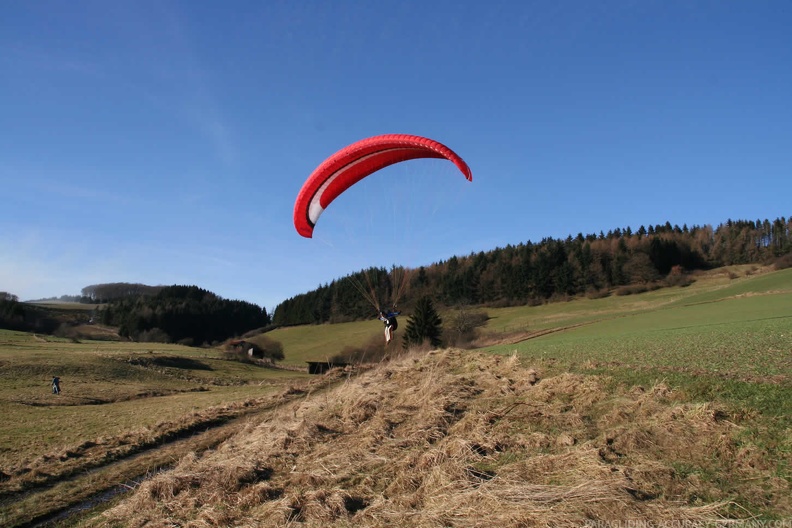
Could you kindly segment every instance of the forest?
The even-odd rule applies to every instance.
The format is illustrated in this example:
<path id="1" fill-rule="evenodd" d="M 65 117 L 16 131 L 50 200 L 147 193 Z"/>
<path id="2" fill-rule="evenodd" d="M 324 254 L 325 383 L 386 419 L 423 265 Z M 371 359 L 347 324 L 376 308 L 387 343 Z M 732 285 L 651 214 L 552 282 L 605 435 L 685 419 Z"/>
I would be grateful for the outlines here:
<path id="1" fill-rule="evenodd" d="M 606 233 L 570 236 L 565 239 L 546 238 L 537 243 L 527 242 L 449 259 L 413 270 L 396 267 L 390 269 L 372 268 L 355 273 L 284 301 L 272 313 L 273 324 L 278 326 L 347 321 L 373 317 L 377 311 L 375 305 L 393 305 L 396 297 L 401 308 L 409 308 L 416 300 L 428 295 L 439 305 L 450 306 L 469 305 L 502 306 L 536 304 L 579 295 L 602 296 L 612 293 L 622 295 L 664 286 L 689 284 L 691 271 L 736 264 L 764 264 L 777 262 L 777 266 L 788 266 L 792 257 L 792 220 L 781 217 L 772 221 L 729 220 L 715 228 L 709 225 L 691 227 L 666 224 L 637 228 L 618 228 Z"/>
<path id="2" fill-rule="evenodd" d="M 693 271 L 738 264 L 775 264 L 778 268 L 792 266 L 792 219 L 781 218 L 770 221 L 728 221 L 717 226 L 658 225 L 638 228 L 618 228 L 605 233 L 571 236 L 564 239 L 546 238 L 537 243 L 527 242 L 449 259 L 415 269 L 395 268 L 367 268 L 281 302 L 271 315 L 262 307 L 243 301 L 225 299 L 197 286 L 151 286 L 127 283 L 98 284 L 85 287 L 78 298 L 81 302 L 101 305 L 94 318 L 107 325 L 117 327 L 120 335 L 138 341 L 176 342 L 193 345 L 212 344 L 257 329 L 294 325 L 344 322 L 375 317 L 378 307 L 397 307 L 409 311 L 419 299 L 430 297 L 436 306 L 508 306 L 544 303 L 584 295 L 591 297 L 630 294 L 666 286 L 691 284 Z M 62 323 L 52 318 L 50 312 L 40 306 L 20 302 L 14 294 L 0 291 L 0 328 L 45 332 L 52 332 Z"/>
<path id="3" fill-rule="evenodd" d="M 175 342 L 187 345 L 213 344 L 229 338 L 241 335 L 247 331 L 268 326 L 269 318 L 265 309 L 249 302 L 225 299 L 213 293 L 195 286 L 175 286 L 160 287 L 154 295 L 145 294 L 121 298 L 111 302 L 101 311 L 101 319 L 104 324 L 118 327 L 119 334 L 137 341 Z"/>
<path id="4" fill-rule="evenodd" d="M 83 324 L 100 323 L 117 328 L 120 336 L 136 341 L 171 342 L 197 346 L 217 343 L 252 330 L 264 328 L 270 324 L 270 319 L 265 309 L 249 302 L 225 299 L 213 293 L 195 286 L 161 286 L 151 287 L 133 284 L 112 283 L 89 286 L 83 289 L 82 301 L 96 307 L 84 311 L 20 302 L 17 296 L 6 292 L 0 292 L 0 328 L 68 336 L 74 334 L 64 328 Z M 94 299 L 106 302 L 90 302 Z M 91 291 L 98 296 L 92 298 Z"/>

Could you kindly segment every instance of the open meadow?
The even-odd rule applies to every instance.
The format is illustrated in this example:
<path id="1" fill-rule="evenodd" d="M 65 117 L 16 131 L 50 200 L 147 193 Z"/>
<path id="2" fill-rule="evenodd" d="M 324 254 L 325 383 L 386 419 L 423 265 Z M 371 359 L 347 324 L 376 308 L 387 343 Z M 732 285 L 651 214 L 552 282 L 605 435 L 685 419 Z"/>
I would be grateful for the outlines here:
<path id="1" fill-rule="evenodd" d="M 26 333 L 0 330 L 0 460 L 0 524 L 5 525 L 14 519 L 26 520 L 50 509 L 49 504 L 37 504 L 38 511 L 19 511 L 30 507 L 20 497 L 30 498 L 37 493 L 76 476 L 187 436 L 219 426 L 253 411 L 274 396 L 308 379 L 307 374 L 267 368 L 223 359 L 218 350 L 161 344 L 112 341 L 83 341 Z M 174 454 L 163 457 L 144 458 L 121 473 L 123 481 L 172 463 Z M 97 472 L 86 487 L 86 496 L 118 482 L 106 483 Z M 51 379 L 56 376 L 60 378 L 61 394 L 52 394 Z M 53 502 L 53 508 L 69 502 L 58 496 Z"/>
<path id="2" fill-rule="evenodd" d="M 722 270 L 687 288 L 670 288 L 636 296 L 580 302 L 591 306 L 590 310 L 562 318 L 558 316 L 539 316 L 531 322 L 542 328 L 551 318 L 567 329 L 516 343 L 485 347 L 488 351 L 503 354 L 515 353 L 538 363 L 576 372 L 606 373 L 627 383 L 648 383 L 655 380 L 672 382 L 698 400 L 721 400 L 736 405 L 747 405 L 769 416 L 779 417 L 788 427 L 792 409 L 790 389 L 792 370 L 792 269 L 768 273 L 745 275 L 723 281 Z M 733 271 L 726 276 L 736 277 Z M 516 324 L 514 316 L 509 324 Z"/>
<path id="3" fill-rule="evenodd" d="M 792 508 L 792 271 L 735 267 L 698 274 L 692 284 L 631 295 L 583 298 L 531 307 L 486 308 L 489 319 L 474 343 L 478 350 L 418 351 L 351 376 L 336 372 L 320 377 L 228 361 L 217 350 L 158 344 L 74 340 L 0 330 L 0 525 L 21 527 L 120 484 L 139 490 L 71 519 L 72 525 L 115 526 L 173 523 L 224 526 L 248 522 L 282 526 L 299 520 L 305 526 L 476 525 L 482 512 L 503 512 L 502 525 L 578 525 L 586 520 L 667 519 L 708 522 L 723 519 L 790 519 Z M 382 336 L 382 323 L 372 321 L 284 328 L 266 334 L 283 344 L 287 365 L 303 366 Z M 62 394 L 50 394 L 52 376 L 60 376 Z"/>
<path id="4" fill-rule="evenodd" d="M 755 273 L 746 268 L 703 274 L 694 285 L 629 296 L 577 300 L 543 306 L 486 310 L 491 318 L 480 339 L 480 350 L 415 350 L 352 376 L 322 394 L 285 404 L 204 456 L 186 456 L 173 470 L 153 477 L 109 510 L 86 521 L 85 526 L 155 525 L 348 527 L 423 526 L 585 526 L 608 525 L 713 527 L 786 525 L 792 518 L 792 270 Z M 363 323 L 277 330 L 287 354 L 301 347 L 300 359 L 323 359 L 317 355 L 321 332 L 327 331 L 335 348 L 343 327 L 355 339 L 366 339 Z"/>
<path id="5" fill-rule="evenodd" d="M 537 306 L 523 306 L 503 308 L 483 308 L 489 318 L 476 347 L 500 353 L 513 350 L 530 355 L 532 348 L 543 350 L 557 342 L 602 338 L 603 355 L 596 354 L 589 359 L 599 360 L 612 358 L 608 346 L 622 346 L 624 335 L 642 335 L 654 343 L 657 332 L 664 335 L 687 331 L 697 335 L 709 326 L 743 324 L 750 330 L 746 339 L 763 338 L 762 323 L 782 328 L 792 326 L 792 269 L 778 271 L 758 270 L 756 266 L 734 266 L 697 274 L 695 282 L 685 287 L 671 287 L 634 295 L 612 295 L 598 299 L 576 298 L 568 302 L 554 302 Z M 341 352 L 345 346 L 362 346 L 371 340 L 382 336 L 382 325 L 372 313 L 372 320 L 338 324 L 310 325 L 276 329 L 267 335 L 283 344 L 286 357 L 283 363 L 303 367 L 306 361 L 324 361 Z M 662 360 L 651 350 L 643 350 L 637 345 L 628 355 L 639 362 Z M 708 340 L 704 333 L 696 343 L 708 343 L 710 347 L 718 347 L 718 329 L 714 328 L 716 340 Z M 409 314 L 402 314 L 396 341 L 406 325 Z M 576 357 L 571 349 L 556 359 L 573 361 Z M 690 345 L 684 345 L 680 353 L 687 356 L 697 354 Z M 446 322 L 455 316 L 456 309 L 440 313 Z M 766 338 L 784 340 L 784 336 L 772 334 Z M 500 346 L 487 346 L 498 341 L 508 342 Z M 508 346 L 515 342 L 525 342 L 519 347 Z M 723 333 L 721 340 L 731 340 Z"/>

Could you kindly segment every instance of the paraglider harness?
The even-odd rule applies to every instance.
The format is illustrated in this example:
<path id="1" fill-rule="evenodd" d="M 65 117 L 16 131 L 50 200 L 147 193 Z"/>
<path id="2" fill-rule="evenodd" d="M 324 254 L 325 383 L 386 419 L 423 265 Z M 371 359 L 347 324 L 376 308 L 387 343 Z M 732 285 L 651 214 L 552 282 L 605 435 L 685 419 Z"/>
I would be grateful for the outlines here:
<path id="1" fill-rule="evenodd" d="M 395 331 L 398 327 L 398 323 L 396 317 L 398 315 L 402 312 L 396 311 L 394 312 L 390 311 L 380 310 L 380 315 L 379 319 L 384 322 L 385 326 L 391 329 L 391 331 Z"/>

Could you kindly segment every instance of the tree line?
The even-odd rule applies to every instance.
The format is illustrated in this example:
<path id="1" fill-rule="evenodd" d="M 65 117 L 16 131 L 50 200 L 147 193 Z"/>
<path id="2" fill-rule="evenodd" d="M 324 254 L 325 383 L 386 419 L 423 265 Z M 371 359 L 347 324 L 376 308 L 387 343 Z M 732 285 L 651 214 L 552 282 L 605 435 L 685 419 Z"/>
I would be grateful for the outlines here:
<path id="1" fill-rule="evenodd" d="M 267 326 L 271 322 L 266 309 L 245 301 L 229 300 L 196 286 L 176 285 L 158 288 L 155 294 L 131 295 L 109 302 L 101 312 L 102 323 L 117 327 L 120 335 L 139 341 L 176 342 L 189 345 L 213 344 L 242 334 L 250 330 Z"/>
<path id="2" fill-rule="evenodd" d="M 49 308 L 20 302 L 18 296 L 7 292 L 0 292 L 0 328 L 21 331 L 31 331 L 52 334 L 63 324 L 64 320 L 72 320 L 80 317 L 79 312 L 69 311 L 59 313 Z"/>
<path id="3" fill-rule="evenodd" d="M 229 301 L 196 286 L 152 286 L 128 283 L 95 284 L 82 289 L 79 301 L 103 306 L 98 312 L 103 323 L 119 327 L 119 333 L 131 339 L 195 344 L 214 343 L 262 327 L 349 321 L 372 318 L 377 313 L 372 303 L 385 307 L 398 298 L 402 309 L 416 308 L 417 300 L 427 297 L 442 306 L 503 306 L 540 303 L 582 294 L 597 296 L 645 285 L 680 284 L 688 271 L 738 264 L 764 264 L 778 259 L 779 265 L 792 266 L 792 219 L 780 218 L 770 221 L 729 220 L 715 228 L 708 226 L 681 227 L 667 223 L 633 231 L 630 227 L 562 239 L 546 238 L 537 243 L 528 242 L 450 259 L 412 270 L 401 267 L 365 269 L 281 302 L 270 316 L 264 308 L 242 301 Z M 0 328 L 49 332 L 61 323 L 43 308 L 20 302 L 14 294 L 0 291 Z"/>
<path id="4" fill-rule="evenodd" d="M 136 341 L 175 342 L 190 345 L 212 344 L 241 335 L 248 331 L 268 327 L 271 321 L 266 309 L 245 301 L 228 300 L 197 286 L 184 286 L 180 285 L 151 287 L 138 284 L 113 283 L 88 286 L 82 290 L 82 298 L 103 302 L 99 310 L 94 310 L 90 321 L 117 327 L 119 335 Z M 17 296 L 6 292 L 0 292 L 0 328 L 48 333 L 52 333 L 65 324 L 76 324 L 78 312 L 71 310 L 66 311 L 20 302 Z M 89 322 L 89 315 L 82 314 L 83 322 Z M 69 314 L 68 321 L 63 314 Z"/>
<path id="5" fill-rule="evenodd" d="M 409 282 L 399 306 L 408 307 L 426 295 L 445 306 L 468 305 L 504 306 L 540 303 L 553 299 L 585 294 L 596 296 L 638 285 L 680 284 L 686 272 L 736 264 L 767 263 L 792 254 L 792 220 L 783 217 L 770 221 L 729 220 L 715 228 L 709 225 L 691 227 L 666 224 L 638 228 L 617 228 L 606 233 L 570 236 L 565 239 L 546 238 L 537 243 L 528 242 L 456 257 L 414 270 L 369 268 L 323 285 L 314 290 L 285 300 L 275 308 L 272 316 L 274 325 L 290 325 L 348 321 L 374 317 L 374 310 L 369 297 L 386 304 L 400 286 L 400 277 L 406 276 Z"/>
<path id="6" fill-rule="evenodd" d="M 165 286 L 152 286 L 136 283 L 114 282 L 116 283 L 105 283 L 86 286 L 81 291 L 81 297 L 80 302 L 101 304 L 131 298 L 135 298 L 143 296 L 156 296 Z"/>

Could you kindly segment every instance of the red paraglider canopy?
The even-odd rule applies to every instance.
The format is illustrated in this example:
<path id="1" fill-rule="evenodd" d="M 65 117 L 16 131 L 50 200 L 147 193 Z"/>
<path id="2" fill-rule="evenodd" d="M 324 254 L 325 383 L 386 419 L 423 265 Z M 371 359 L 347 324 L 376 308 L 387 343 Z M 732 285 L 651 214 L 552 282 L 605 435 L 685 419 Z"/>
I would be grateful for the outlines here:
<path id="1" fill-rule="evenodd" d="M 473 180 L 471 170 L 461 157 L 444 145 L 434 140 L 419 136 L 402 134 L 389 134 L 367 138 L 354 143 L 340 150 L 321 163 L 306 180 L 297 197 L 294 209 L 294 224 L 299 234 L 308 238 L 312 237 L 314 227 L 319 217 L 329 204 L 348 188 L 367 176 L 390 165 L 404 161 L 421 158 L 434 158 L 447 159 L 456 165 L 469 182 Z"/>

